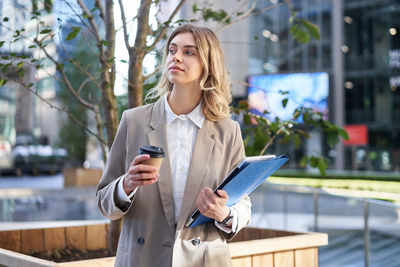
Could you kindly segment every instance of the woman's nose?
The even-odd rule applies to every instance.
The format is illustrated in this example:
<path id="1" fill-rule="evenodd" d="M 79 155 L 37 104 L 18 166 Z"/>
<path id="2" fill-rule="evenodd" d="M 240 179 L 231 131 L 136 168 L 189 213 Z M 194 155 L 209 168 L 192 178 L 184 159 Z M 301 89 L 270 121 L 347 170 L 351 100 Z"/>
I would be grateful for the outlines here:
<path id="1" fill-rule="evenodd" d="M 182 56 L 181 52 L 177 51 L 179 52 L 176 52 L 173 58 L 173 61 L 176 62 L 182 62 Z"/>

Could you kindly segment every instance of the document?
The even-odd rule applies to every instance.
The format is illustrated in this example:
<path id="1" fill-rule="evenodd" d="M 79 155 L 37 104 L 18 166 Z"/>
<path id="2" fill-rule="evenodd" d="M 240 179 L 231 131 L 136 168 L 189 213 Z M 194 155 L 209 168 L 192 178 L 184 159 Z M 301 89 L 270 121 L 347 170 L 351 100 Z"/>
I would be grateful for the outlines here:
<path id="1" fill-rule="evenodd" d="M 223 181 L 215 190 L 214 193 L 221 189 L 227 191 L 228 197 L 227 206 L 232 206 L 240 201 L 242 197 L 249 194 L 253 191 L 269 177 L 273 173 L 281 167 L 284 163 L 288 161 L 288 156 L 284 155 L 277 156 L 273 155 L 265 155 L 267 156 L 248 157 L 243 160 L 238 165 Z M 213 221 L 213 219 L 206 217 L 197 210 L 187 219 L 185 226 L 191 228 L 207 222 Z"/>

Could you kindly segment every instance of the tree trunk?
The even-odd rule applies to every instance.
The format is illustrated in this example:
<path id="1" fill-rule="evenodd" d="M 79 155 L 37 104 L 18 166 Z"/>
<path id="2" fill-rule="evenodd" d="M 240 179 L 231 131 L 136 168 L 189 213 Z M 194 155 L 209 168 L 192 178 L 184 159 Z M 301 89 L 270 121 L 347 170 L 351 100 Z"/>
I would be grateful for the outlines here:
<path id="1" fill-rule="evenodd" d="M 106 28 L 106 40 L 108 45 L 105 48 L 104 55 L 101 60 L 104 68 L 101 74 L 103 83 L 102 85 L 104 94 L 103 98 L 103 102 L 106 121 L 105 125 L 107 133 L 107 143 L 109 148 L 110 148 L 115 137 L 119 122 L 116 104 L 116 98 L 113 90 L 115 81 L 115 64 L 113 60 L 115 53 L 115 30 L 114 26 L 113 5 L 112 1 L 106 1 L 106 16 L 105 20 Z"/>
<path id="2" fill-rule="evenodd" d="M 129 50 L 129 63 L 128 80 L 129 78 L 128 88 L 129 106 L 130 108 L 135 107 L 142 105 L 143 101 L 143 84 L 144 78 L 142 72 L 142 65 L 143 61 L 146 51 L 146 39 L 149 32 L 149 16 L 150 6 L 152 2 L 151 0 L 141 0 L 140 9 L 139 7 L 140 12 L 137 18 L 137 23 L 138 23 L 134 47 Z"/>
<path id="3" fill-rule="evenodd" d="M 103 84 L 103 95 L 104 114 L 106 119 L 105 126 L 107 134 L 107 140 L 108 148 L 110 148 L 117 132 L 119 122 L 115 95 L 113 90 L 115 81 L 115 65 L 114 61 L 115 49 L 115 37 L 113 1 L 106 1 L 106 10 L 105 8 L 106 15 L 105 20 L 107 45 L 105 48 L 104 56 L 101 60 L 103 66 L 106 66 L 101 73 Z M 108 250 L 111 255 L 115 255 L 117 250 L 121 227 L 122 220 L 120 219 L 115 221 L 111 221 L 108 236 Z"/>
<path id="4" fill-rule="evenodd" d="M 129 59 L 130 57 L 128 74 L 129 82 L 128 93 L 129 91 L 129 106 L 130 108 L 134 107 L 141 106 L 143 102 L 143 86 L 144 78 L 142 72 L 143 67 L 142 66 L 144 55 L 143 49 L 137 49 L 134 47 L 129 53 Z"/>

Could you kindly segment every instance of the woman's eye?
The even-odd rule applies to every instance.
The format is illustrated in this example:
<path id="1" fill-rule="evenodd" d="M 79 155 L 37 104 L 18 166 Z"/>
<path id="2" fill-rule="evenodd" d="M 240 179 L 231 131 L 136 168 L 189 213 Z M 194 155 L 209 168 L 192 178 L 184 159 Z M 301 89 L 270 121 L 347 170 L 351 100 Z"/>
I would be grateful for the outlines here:
<path id="1" fill-rule="evenodd" d="M 187 53 L 186 54 L 190 55 L 194 55 L 195 54 L 191 51 L 189 50 L 185 52 Z"/>
<path id="2" fill-rule="evenodd" d="M 169 49 L 169 53 L 173 55 L 174 54 L 176 53 L 176 50 L 172 49 Z"/>

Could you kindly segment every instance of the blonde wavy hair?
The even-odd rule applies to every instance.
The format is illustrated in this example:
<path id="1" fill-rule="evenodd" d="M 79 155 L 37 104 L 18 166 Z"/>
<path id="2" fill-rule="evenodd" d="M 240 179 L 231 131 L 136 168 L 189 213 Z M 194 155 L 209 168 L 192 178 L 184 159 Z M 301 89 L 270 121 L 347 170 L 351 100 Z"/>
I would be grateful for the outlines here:
<path id="1" fill-rule="evenodd" d="M 167 56 L 169 52 L 169 46 L 173 38 L 179 34 L 189 32 L 193 34 L 203 68 L 203 72 L 200 79 L 200 87 L 202 91 L 201 96 L 202 110 L 205 118 L 211 121 L 216 121 L 229 116 L 230 112 L 229 105 L 232 99 L 227 72 L 225 66 L 224 55 L 218 38 L 211 29 L 204 27 L 200 27 L 189 24 L 185 24 L 175 29 L 170 36 L 166 44 L 164 54 L 162 75 L 157 86 L 150 90 L 146 96 L 146 100 L 150 100 L 164 95 L 173 90 L 173 84 L 168 80 L 167 69 L 165 62 Z"/>

